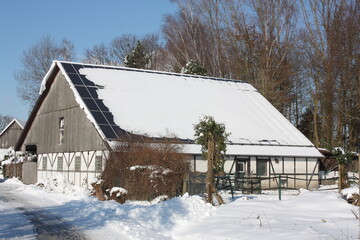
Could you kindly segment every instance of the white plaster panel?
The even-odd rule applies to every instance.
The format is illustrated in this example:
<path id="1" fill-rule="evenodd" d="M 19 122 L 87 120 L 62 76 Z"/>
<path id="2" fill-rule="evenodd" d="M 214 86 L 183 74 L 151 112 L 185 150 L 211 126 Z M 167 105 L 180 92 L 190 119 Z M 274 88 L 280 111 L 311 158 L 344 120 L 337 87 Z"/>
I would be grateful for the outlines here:
<path id="1" fill-rule="evenodd" d="M 272 170 L 271 165 L 270 166 L 270 173 L 273 173 L 273 169 L 274 170 L 276 174 L 281 174 L 282 172 L 282 158 L 280 157 L 271 157 L 271 161 L 273 168 Z"/>
<path id="2" fill-rule="evenodd" d="M 306 158 L 296 158 L 296 173 L 301 173 L 305 174 L 306 172 Z"/>
<path id="3" fill-rule="evenodd" d="M 294 158 L 284 158 L 284 172 L 287 173 L 294 173 Z"/>

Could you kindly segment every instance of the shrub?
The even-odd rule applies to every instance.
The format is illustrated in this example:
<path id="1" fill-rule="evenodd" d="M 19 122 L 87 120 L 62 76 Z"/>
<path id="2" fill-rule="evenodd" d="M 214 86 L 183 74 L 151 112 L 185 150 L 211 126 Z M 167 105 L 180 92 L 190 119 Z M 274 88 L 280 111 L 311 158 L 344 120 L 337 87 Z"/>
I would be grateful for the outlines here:
<path id="1" fill-rule="evenodd" d="M 115 151 L 111 152 L 108 159 L 104 170 L 100 179 L 104 180 L 103 184 L 104 188 L 109 189 L 116 187 L 120 187 L 124 188 L 128 191 L 127 195 L 127 199 L 138 200 L 151 200 L 161 195 L 165 195 L 172 197 L 181 193 L 182 188 L 182 184 L 186 175 L 189 171 L 189 165 L 185 154 L 181 153 L 181 146 L 174 144 L 165 142 L 161 143 L 153 143 L 145 141 L 125 141 L 118 145 Z"/>

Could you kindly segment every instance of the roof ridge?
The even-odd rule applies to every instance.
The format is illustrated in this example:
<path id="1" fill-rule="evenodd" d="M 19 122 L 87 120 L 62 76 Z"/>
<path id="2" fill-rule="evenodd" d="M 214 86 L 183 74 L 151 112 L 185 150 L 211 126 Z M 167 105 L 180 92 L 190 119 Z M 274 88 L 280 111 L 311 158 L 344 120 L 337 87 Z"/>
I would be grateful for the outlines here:
<path id="1" fill-rule="evenodd" d="M 110 65 L 98 64 L 84 63 L 80 62 L 64 61 L 57 60 L 53 62 L 60 63 L 76 64 L 86 66 L 92 66 L 108 68 L 112 68 L 121 70 L 139 72 L 152 73 L 166 75 L 178 76 L 189 77 L 195 78 L 212 80 L 229 82 L 242 83 L 246 83 L 251 85 L 249 82 L 242 80 L 233 79 L 217 77 L 205 76 L 199 75 L 195 75 L 179 73 L 162 71 L 146 69 L 131 68 L 122 66 Z"/>
<path id="2" fill-rule="evenodd" d="M 10 121 L 6 127 L 0 132 L 0 137 L 15 121 L 23 130 L 24 128 L 24 126 L 18 121 L 20 120 L 18 120 L 14 118 L 14 119 Z"/>

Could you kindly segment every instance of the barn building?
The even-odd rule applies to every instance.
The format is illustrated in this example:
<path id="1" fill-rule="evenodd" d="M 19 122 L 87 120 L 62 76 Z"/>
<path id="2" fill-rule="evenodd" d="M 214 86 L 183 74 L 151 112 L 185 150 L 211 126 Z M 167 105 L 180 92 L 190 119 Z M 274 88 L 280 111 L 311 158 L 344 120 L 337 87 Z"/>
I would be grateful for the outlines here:
<path id="1" fill-rule="evenodd" d="M 24 122 L 20 121 L 16 119 L 14 119 L 1 131 L 0 136 L 0 148 L 3 149 L 7 149 L 11 147 L 15 147 L 15 145 L 21 134 L 22 130 L 23 130 Z"/>
<path id="2" fill-rule="evenodd" d="M 250 176 L 263 177 L 261 184 L 263 188 L 275 187 L 277 183 L 275 176 L 281 174 L 287 180 L 280 183 L 289 188 L 318 187 L 318 161 L 323 156 L 306 137 L 302 134 L 249 83 L 233 80 L 118 67 L 94 65 L 59 61 L 54 61 L 42 83 L 39 98 L 17 143 L 17 150 L 30 151 L 38 154 L 38 180 L 62 173 L 77 186 L 86 183 L 91 178 L 100 174 L 104 168 L 109 151 L 119 139 L 131 134 L 146 135 L 158 140 L 163 138 L 176 136 L 184 147 L 184 153 L 188 154 L 192 172 L 199 173 L 207 171 L 207 164 L 201 157 L 201 147 L 194 143 L 194 125 L 205 115 L 213 116 L 217 122 L 223 122 L 230 133 L 225 168 L 225 172 L 233 174 L 237 181 Z"/>

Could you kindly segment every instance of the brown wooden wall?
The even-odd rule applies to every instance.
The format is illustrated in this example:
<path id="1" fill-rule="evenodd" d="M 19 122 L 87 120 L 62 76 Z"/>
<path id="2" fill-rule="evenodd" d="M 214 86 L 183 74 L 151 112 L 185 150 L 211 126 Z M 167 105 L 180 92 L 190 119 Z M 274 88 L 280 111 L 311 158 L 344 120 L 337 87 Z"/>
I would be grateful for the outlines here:
<path id="1" fill-rule="evenodd" d="M 106 149 L 101 137 L 100 136 L 94 126 L 76 101 L 75 96 L 68 83 L 62 73 L 58 72 L 48 94 L 39 109 L 26 137 L 22 146 L 22 150 L 24 151 L 26 145 L 37 145 L 37 153 L 80 152 L 78 151 L 101 150 Z M 59 122 L 62 117 L 64 118 L 64 136 L 63 143 L 60 143 L 60 139 Z"/>
<path id="2" fill-rule="evenodd" d="M 22 129 L 16 121 L 14 121 L 6 130 L 0 137 L 0 148 L 5 148 L 14 147 L 22 131 Z"/>

